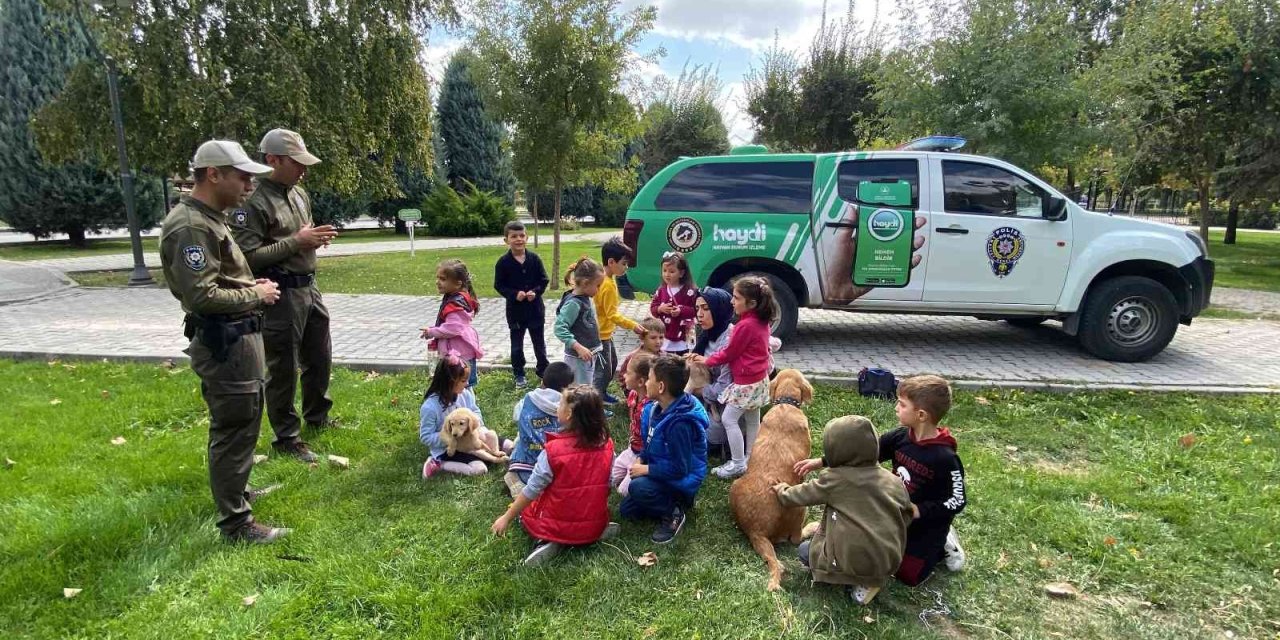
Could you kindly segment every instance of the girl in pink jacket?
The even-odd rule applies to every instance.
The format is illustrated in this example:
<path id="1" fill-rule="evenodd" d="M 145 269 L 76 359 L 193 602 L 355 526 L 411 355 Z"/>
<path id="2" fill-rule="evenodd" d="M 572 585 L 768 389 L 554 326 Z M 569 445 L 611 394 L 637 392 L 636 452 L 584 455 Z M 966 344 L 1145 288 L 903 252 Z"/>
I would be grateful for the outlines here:
<path id="1" fill-rule="evenodd" d="M 476 361 L 484 355 L 478 333 L 472 325 L 472 320 L 479 309 L 479 303 L 474 291 L 470 274 L 464 262 L 456 259 L 441 261 L 437 268 L 435 284 L 442 297 L 434 325 L 421 329 L 421 337 L 428 340 L 428 349 L 441 354 L 456 353 L 459 358 L 468 363 L 470 370 L 467 387 L 473 387 L 477 381 Z"/>

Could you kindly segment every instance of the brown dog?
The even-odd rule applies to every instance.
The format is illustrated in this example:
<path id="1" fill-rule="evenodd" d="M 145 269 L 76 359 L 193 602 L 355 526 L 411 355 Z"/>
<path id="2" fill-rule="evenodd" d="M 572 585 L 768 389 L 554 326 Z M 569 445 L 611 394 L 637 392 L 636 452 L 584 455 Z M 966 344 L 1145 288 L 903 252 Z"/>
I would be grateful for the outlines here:
<path id="1" fill-rule="evenodd" d="M 459 451 L 471 454 L 487 462 L 499 462 L 507 459 L 506 453 L 486 442 L 481 436 L 481 423 L 479 417 L 469 409 L 457 408 L 446 416 L 444 425 L 441 431 L 441 440 L 445 443 L 447 455 L 452 456 Z"/>
<path id="2" fill-rule="evenodd" d="M 770 488 L 777 483 L 798 484 L 802 479 L 793 472 L 795 463 L 811 455 L 811 440 L 808 418 L 798 406 L 812 401 L 813 391 L 810 384 L 798 370 L 786 369 L 779 372 L 770 385 L 770 395 L 775 405 L 764 417 L 745 474 L 734 482 L 730 489 L 730 504 L 735 520 L 756 551 L 766 561 L 770 576 L 767 588 L 772 591 L 780 588 L 782 569 L 773 546 L 775 542 L 789 541 L 796 544 L 800 543 L 805 516 L 804 507 L 783 508 Z"/>

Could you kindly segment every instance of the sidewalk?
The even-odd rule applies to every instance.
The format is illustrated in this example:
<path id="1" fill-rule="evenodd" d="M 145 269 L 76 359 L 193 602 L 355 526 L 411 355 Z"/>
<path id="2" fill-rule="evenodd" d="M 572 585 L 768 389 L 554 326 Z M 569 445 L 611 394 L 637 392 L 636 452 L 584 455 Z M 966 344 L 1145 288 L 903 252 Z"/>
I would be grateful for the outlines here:
<path id="1" fill-rule="evenodd" d="M 4 260 L 0 260 L 0 305 L 21 302 L 67 289 L 75 284 L 61 273 L 38 264 Z"/>
<path id="2" fill-rule="evenodd" d="M 90 271 L 123 270 L 131 269 L 133 265 L 132 255 L 127 253 L 109 255 L 27 261 L 23 263 L 42 266 L 67 273 Z M 332 245 L 317 252 L 319 258 L 354 255 L 409 251 L 409 239 L 400 240 L 369 242 L 356 242 Z M 487 246 L 501 246 L 504 240 L 500 235 L 474 238 L 447 238 L 435 237 L 414 239 L 415 250 L 421 251 L 425 250 Z M 562 239 L 584 241 L 604 241 L 618 232 L 586 232 L 562 232 Z M 144 253 L 144 263 L 149 267 L 160 267 L 159 253 Z"/>
<path id="3" fill-rule="evenodd" d="M 863 367 L 886 367 L 900 376 L 929 371 L 959 381 L 1044 387 L 1055 381 L 1080 385 L 1133 385 L 1137 388 L 1170 389 L 1280 391 L 1280 333 L 1273 322 L 1199 319 L 1190 327 L 1181 327 L 1173 343 L 1151 362 L 1126 364 L 1099 360 L 1087 355 L 1053 323 L 1030 330 L 970 318 L 860 314 L 835 311 L 803 310 L 798 335 L 775 357 L 778 367 L 795 367 L 813 375 L 849 378 Z M 74 289 L 23 304 L 0 306 L 0 357 L 52 357 L 65 356 L 184 360 L 180 305 L 165 290 L 145 289 Z M 349 366 L 389 370 L 426 366 L 427 352 L 417 330 L 432 320 L 439 299 L 432 297 L 333 294 L 324 296 L 331 312 L 335 362 Z M 475 324 L 486 352 L 481 368 L 505 370 L 510 348 L 501 299 L 485 299 Z M 622 311 L 633 318 L 647 314 L 647 303 L 623 302 Z M 635 348 L 635 334 L 617 333 L 619 354 Z M 552 336 L 548 314 L 548 356 L 559 360 L 564 350 Z M 526 343 L 526 355 L 532 363 L 532 351 Z"/>

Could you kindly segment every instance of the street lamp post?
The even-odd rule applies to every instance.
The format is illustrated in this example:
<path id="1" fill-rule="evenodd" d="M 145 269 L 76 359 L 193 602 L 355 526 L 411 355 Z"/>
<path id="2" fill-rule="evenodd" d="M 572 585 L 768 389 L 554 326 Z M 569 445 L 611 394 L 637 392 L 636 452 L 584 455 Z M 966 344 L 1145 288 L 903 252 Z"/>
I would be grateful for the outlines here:
<path id="1" fill-rule="evenodd" d="M 129 166 L 118 86 L 118 74 L 116 62 L 108 55 L 105 59 L 110 100 L 116 137 L 116 143 L 120 168 L 124 201 L 131 243 L 134 266 L 128 282 L 129 286 L 146 286 L 156 284 L 147 269 L 143 257 L 139 225 L 135 204 L 134 176 Z"/>

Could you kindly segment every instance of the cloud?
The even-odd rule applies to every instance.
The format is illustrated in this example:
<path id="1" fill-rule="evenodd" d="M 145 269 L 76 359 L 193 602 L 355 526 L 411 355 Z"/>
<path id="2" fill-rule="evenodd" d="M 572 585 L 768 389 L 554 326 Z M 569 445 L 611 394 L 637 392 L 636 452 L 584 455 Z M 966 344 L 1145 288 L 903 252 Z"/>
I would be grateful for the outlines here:
<path id="1" fill-rule="evenodd" d="M 807 47 L 821 26 L 824 4 L 829 21 L 843 17 L 848 4 L 837 0 L 719 0 L 630 0 L 622 5 L 627 9 L 645 5 L 653 6 L 658 10 L 654 32 L 659 35 L 690 40 L 705 40 L 730 43 L 753 52 L 770 48 L 776 39 L 785 48 L 802 50 Z M 854 13 L 864 28 L 878 17 L 882 24 L 891 20 L 891 3 L 865 0 L 854 4 Z"/>
<path id="2" fill-rule="evenodd" d="M 722 115 L 728 131 L 730 146 L 736 146 L 751 143 L 755 135 L 755 130 L 751 120 L 745 110 L 746 102 L 743 81 L 726 84 L 725 98 L 722 107 Z"/>
<path id="3" fill-rule="evenodd" d="M 452 56 L 465 45 L 465 41 L 459 38 L 452 37 L 434 35 L 424 48 L 421 61 L 432 81 L 433 87 L 438 87 L 443 79 L 446 65 Z"/>

